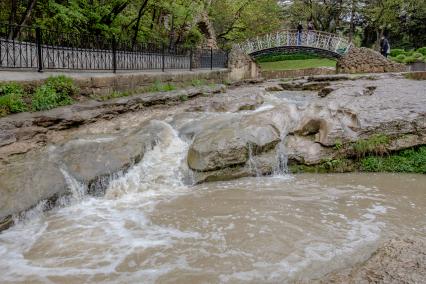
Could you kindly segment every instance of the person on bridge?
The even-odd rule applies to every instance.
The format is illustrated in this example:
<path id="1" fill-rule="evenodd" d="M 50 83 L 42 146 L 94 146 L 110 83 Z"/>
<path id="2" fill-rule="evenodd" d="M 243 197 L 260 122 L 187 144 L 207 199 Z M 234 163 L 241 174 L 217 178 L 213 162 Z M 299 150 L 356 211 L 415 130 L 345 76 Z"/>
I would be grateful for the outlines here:
<path id="1" fill-rule="evenodd" d="M 300 21 L 297 27 L 297 46 L 301 45 L 302 41 L 303 27 L 301 22 Z"/>
<path id="2" fill-rule="evenodd" d="M 387 57 L 390 52 L 390 47 L 389 42 L 385 36 L 382 36 L 381 40 L 380 41 L 380 53 L 385 57 Z"/>
<path id="3" fill-rule="evenodd" d="M 314 41 L 314 36 L 315 36 L 313 32 L 314 30 L 314 26 L 312 21 L 311 19 L 308 23 L 307 28 L 308 32 L 307 37 L 307 45 L 308 45 L 312 44 L 315 40 Z"/>

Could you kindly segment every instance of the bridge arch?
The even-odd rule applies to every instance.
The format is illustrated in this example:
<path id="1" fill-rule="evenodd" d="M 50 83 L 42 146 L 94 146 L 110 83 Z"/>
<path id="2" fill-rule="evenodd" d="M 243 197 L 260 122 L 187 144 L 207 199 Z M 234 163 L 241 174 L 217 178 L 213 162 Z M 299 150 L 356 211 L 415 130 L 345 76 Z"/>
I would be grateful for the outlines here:
<path id="1" fill-rule="evenodd" d="M 276 32 L 256 37 L 256 38 L 245 41 L 236 45 L 237 48 L 254 58 L 264 55 L 274 53 L 292 53 L 303 52 L 314 53 L 324 57 L 333 58 L 337 59 L 349 52 L 352 46 L 349 40 L 335 34 L 318 31 L 304 31 L 299 35 L 297 30 L 281 30 Z"/>

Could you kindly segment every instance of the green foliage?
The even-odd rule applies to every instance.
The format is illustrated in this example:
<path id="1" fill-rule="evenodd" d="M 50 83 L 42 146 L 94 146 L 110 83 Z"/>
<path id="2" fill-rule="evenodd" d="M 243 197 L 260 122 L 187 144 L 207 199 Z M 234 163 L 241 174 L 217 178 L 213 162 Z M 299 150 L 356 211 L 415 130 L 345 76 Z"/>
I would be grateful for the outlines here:
<path id="1" fill-rule="evenodd" d="M 393 57 L 397 57 L 402 54 L 403 55 L 405 55 L 405 50 L 403 49 L 391 49 L 390 56 Z"/>
<path id="2" fill-rule="evenodd" d="M 79 91 L 78 87 L 74 84 L 73 79 L 65 76 L 63 75 L 59 75 L 61 76 L 54 76 L 50 77 L 46 80 L 45 85 L 50 87 L 55 90 L 56 93 L 64 99 L 67 97 L 77 95 Z"/>
<path id="3" fill-rule="evenodd" d="M 426 56 L 426 47 L 422 47 L 422 48 L 417 49 L 417 52 L 423 55 L 424 56 Z"/>
<path id="4" fill-rule="evenodd" d="M 48 110 L 60 106 L 68 105 L 73 102 L 72 98 L 62 93 L 58 93 L 53 87 L 45 84 L 37 88 L 32 98 L 32 109 L 35 111 L 39 111 Z"/>
<path id="5" fill-rule="evenodd" d="M 27 106 L 24 100 L 25 92 L 22 86 L 16 83 L 8 83 L 0 85 L 0 117 L 5 116 L 11 113 L 16 113 L 23 112 L 27 110 Z"/>
<path id="6" fill-rule="evenodd" d="M 79 90 L 74 84 L 73 80 L 65 76 L 61 75 L 62 76 L 49 77 L 44 84 L 37 88 L 32 98 L 32 110 L 37 111 L 48 110 L 60 106 L 68 105 L 73 103 L 72 95 L 73 96 L 77 95 Z"/>
<path id="7" fill-rule="evenodd" d="M 409 57 L 405 57 L 403 61 L 403 63 L 409 64 L 412 63 L 420 62 L 424 59 L 422 58 L 417 58 L 413 56 L 407 56 Z"/>
<path id="8" fill-rule="evenodd" d="M 390 139 L 388 136 L 380 134 L 376 134 L 378 135 L 374 135 L 367 139 L 361 139 L 356 142 L 352 144 L 352 149 L 357 157 L 365 157 L 367 154 L 382 155 L 386 154 L 387 152 L 386 146 L 390 143 Z"/>
<path id="9" fill-rule="evenodd" d="M 343 148 L 343 143 L 341 139 L 337 139 L 335 142 L 335 144 L 334 148 L 339 151 L 340 150 Z"/>
<path id="10" fill-rule="evenodd" d="M 426 174 L 426 147 L 424 146 L 417 149 L 413 149 L 405 150 L 399 153 L 384 157 L 378 157 L 372 156 L 361 159 L 361 170 L 369 172 L 394 172 L 415 173 L 419 173 Z"/>
<path id="11" fill-rule="evenodd" d="M 147 90 L 150 92 L 163 92 L 172 91 L 177 89 L 176 86 L 170 83 L 168 83 L 164 84 L 159 81 L 155 81 L 153 85 Z"/>

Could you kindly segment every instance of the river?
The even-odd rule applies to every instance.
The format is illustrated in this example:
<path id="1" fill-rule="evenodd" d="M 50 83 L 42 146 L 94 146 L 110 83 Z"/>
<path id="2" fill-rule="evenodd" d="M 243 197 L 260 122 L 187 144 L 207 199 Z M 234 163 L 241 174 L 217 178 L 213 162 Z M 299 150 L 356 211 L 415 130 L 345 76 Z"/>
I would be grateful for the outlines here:
<path id="1" fill-rule="evenodd" d="M 165 143 L 161 143 L 145 154 L 143 160 L 124 175 L 114 180 L 101 198 L 84 195 L 84 187 L 64 172 L 74 193 L 72 197 L 64 201 L 64 206 L 43 213 L 34 208 L 12 228 L 0 234 L 0 277 L 2 283 L 287 283 L 317 279 L 334 270 L 346 267 L 368 258 L 381 242 L 396 236 L 426 237 L 426 175 L 376 174 L 354 174 L 293 175 L 278 173 L 271 177 L 244 178 L 231 181 L 189 185 L 191 178 L 185 158 L 188 145 L 171 130 L 171 136 Z"/>

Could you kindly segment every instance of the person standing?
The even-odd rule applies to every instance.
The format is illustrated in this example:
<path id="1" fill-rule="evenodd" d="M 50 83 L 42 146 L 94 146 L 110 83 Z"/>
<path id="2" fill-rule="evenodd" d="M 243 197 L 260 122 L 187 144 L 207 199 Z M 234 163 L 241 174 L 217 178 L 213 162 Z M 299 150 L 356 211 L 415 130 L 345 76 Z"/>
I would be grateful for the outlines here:
<path id="1" fill-rule="evenodd" d="M 297 46 L 301 45 L 302 41 L 303 27 L 301 22 L 300 21 L 297 27 Z"/>
<path id="2" fill-rule="evenodd" d="M 307 37 L 307 44 L 309 45 L 313 43 L 314 41 L 314 32 L 313 34 L 314 26 L 312 21 L 311 19 L 308 23 L 307 28 L 308 32 Z"/>
<path id="3" fill-rule="evenodd" d="M 385 57 L 387 57 L 390 52 L 390 47 L 389 42 L 385 36 L 382 36 L 381 40 L 380 41 L 380 53 Z"/>

